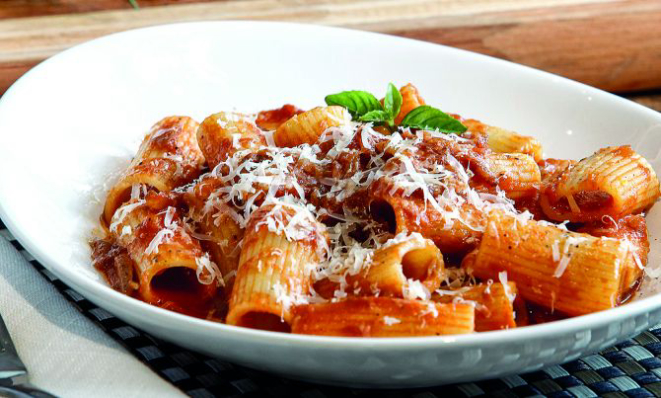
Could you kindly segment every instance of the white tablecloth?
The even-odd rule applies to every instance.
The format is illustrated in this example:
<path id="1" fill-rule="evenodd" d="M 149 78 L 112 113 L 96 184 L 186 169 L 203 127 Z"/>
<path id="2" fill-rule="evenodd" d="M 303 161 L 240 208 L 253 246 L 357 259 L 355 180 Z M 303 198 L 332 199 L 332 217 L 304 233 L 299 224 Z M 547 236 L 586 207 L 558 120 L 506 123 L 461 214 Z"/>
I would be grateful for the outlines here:
<path id="1" fill-rule="evenodd" d="M 19 354 L 29 371 L 30 383 L 53 394 L 64 397 L 182 397 L 182 393 L 148 368 L 107 335 L 97 326 L 81 314 L 14 249 L 4 238 L 0 237 L 0 312 L 10 332 Z"/>

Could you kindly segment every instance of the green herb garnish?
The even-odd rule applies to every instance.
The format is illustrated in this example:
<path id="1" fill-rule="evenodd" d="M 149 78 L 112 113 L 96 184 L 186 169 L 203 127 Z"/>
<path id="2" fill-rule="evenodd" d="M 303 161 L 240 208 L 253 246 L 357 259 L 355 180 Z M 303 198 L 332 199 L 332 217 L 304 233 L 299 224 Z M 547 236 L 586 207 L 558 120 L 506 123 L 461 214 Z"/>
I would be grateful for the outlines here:
<path id="1" fill-rule="evenodd" d="M 347 91 L 326 96 L 325 100 L 328 105 L 337 105 L 346 108 L 355 120 L 363 122 L 372 122 L 378 124 L 385 124 L 391 127 L 395 126 L 394 120 L 400 112 L 403 100 L 401 94 L 393 84 L 389 83 L 384 99 L 383 104 L 371 93 L 363 91 Z M 403 127 L 431 130 L 435 130 L 444 133 L 455 133 L 460 134 L 468 130 L 462 123 L 436 108 L 425 105 L 414 109 L 406 115 L 400 124 Z"/>
<path id="2" fill-rule="evenodd" d="M 377 110 L 383 110 L 382 105 L 376 97 L 370 93 L 363 91 L 347 91 L 326 96 L 325 100 L 328 105 L 336 105 L 341 106 L 347 109 L 354 119 L 358 119 L 368 113 Z"/>
<path id="3" fill-rule="evenodd" d="M 405 116 L 400 125 L 404 127 L 408 127 L 429 130 L 435 130 L 444 133 L 455 133 L 460 134 L 466 131 L 468 129 L 461 122 L 447 114 L 433 107 L 427 105 L 423 105 L 413 109 Z"/>
<path id="4" fill-rule="evenodd" d="M 385 110 L 389 115 L 389 119 L 388 121 L 391 126 L 394 124 L 394 120 L 400 112 L 403 99 L 401 94 L 394 84 L 389 83 L 384 100 L 384 106 Z"/>

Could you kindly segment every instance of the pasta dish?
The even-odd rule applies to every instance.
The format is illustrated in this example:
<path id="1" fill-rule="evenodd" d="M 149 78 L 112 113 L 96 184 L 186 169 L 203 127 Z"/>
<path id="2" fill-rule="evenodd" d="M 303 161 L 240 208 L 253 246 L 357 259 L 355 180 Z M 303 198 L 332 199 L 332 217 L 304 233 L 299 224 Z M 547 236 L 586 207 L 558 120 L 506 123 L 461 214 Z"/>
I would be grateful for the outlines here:
<path id="1" fill-rule="evenodd" d="M 130 164 L 107 194 L 98 235 L 90 241 L 94 266 L 115 290 L 166 309 L 235 326 L 292 333 L 337 336 L 390 337 L 460 334 L 513 328 L 596 312 L 624 304 L 635 294 L 646 268 L 649 246 L 644 214 L 660 196 L 659 182 L 650 164 L 629 146 L 605 147 L 579 161 L 543 158 L 541 143 L 534 138 L 430 107 L 412 84 L 397 89 L 390 83 L 382 100 L 364 91 L 347 91 L 325 97 L 327 105 L 304 111 L 292 105 L 253 114 L 220 111 L 199 123 L 188 117 L 168 116 L 152 126 Z"/>

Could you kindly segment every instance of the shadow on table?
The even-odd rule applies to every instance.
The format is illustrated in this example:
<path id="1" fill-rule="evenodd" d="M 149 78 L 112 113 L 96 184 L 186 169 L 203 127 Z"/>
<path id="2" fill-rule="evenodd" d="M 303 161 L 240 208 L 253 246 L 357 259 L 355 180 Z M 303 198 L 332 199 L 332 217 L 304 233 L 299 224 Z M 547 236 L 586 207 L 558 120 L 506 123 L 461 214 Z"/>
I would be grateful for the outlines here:
<path id="1" fill-rule="evenodd" d="M 17 251 L 18 243 L 10 242 L 0 236 L 0 313 L 4 313 L 10 332 L 12 328 L 7 318 L 19 319 L 24 322 L 33 322 L 36 330 L 41 320 L 46 321 L 67 332 L 90 341 L 120 351 L 119 346 L 109 339 L 104 339 L 104 333 L 88 319 L 80 314 L 57 290 L 54 286 Z M 26 310 L 19 315 L 8 316 L 18 309 Z M 25 320 L 25 316 L 40 316 L 42 319 Z M 37 314 L 31 314 L 26 306 L 32 307 Z"/>

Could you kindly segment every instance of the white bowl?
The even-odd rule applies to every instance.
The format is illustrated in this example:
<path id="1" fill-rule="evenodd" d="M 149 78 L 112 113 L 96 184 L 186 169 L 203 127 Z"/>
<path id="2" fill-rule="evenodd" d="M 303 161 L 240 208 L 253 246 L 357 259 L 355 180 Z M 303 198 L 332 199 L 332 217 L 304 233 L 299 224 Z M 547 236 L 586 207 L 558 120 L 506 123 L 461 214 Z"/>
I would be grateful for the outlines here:
<path id="1" fill-rule="evenodd" d="M 101 203 L 92 199 L 109 175 L 125 167 L 150 125 L 167 114 L 183 114 L 200 119 L 219 110 L 255 111 L 293 103 L 305 108 L 321 104 L 326 94 L 354 88 L 383 93 L 388 82 L 417 84 L 429 104 L 540 138 L 549 157 L 581 158 L 606 145 L 632 144 L 661 172 L 661 115 L 627 100 L 556 76 L 492 58 L 442 46 L 383 35 L 323 27 L 261 22 L 212 22 L 161 26 L 112 35 L 72 48 L 44 62 L 22 77 L 0 100 L 0 216 L 14 235 L 41 263 L 91 301 L 147 332 L 185 347 L 240 364 L 293 377 L 335 384 L 369 387 L 413 387 L 497 377 L 576 359 L 639 333 L 661 319 L 661 296 L 649 297 L 615 309 L 576 318 L 514 330 L 445 337 L 378 339 L 313 337 L 258 331 L 219 324 L 184 316 L 142 303 L 110 289 L 91 267 L 86 240 L 100 213 Z M 648 218 L 651 237 L 661 237 L 659 211 L 653 210 Z M 660 248 L 658 240 L 652 239 L 651 265 L 658 265 Z"/>

